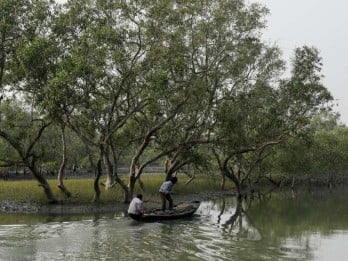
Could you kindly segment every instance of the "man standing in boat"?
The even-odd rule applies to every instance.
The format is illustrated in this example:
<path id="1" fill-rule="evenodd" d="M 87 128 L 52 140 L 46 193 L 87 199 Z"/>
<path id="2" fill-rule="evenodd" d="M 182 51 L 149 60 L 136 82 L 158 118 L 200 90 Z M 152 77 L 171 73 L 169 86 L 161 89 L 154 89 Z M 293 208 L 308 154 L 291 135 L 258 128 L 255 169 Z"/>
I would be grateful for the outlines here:
<path id="1" fill-rule="evenodd" d="M 162 211 L 165 211 L 166 206 L 166 202 L 168 199 L 169 205 L 169 210 L 172 210 L 173 208 L 173 201 L 170 194 L 171 194 L 173 186 L 173 185 L 177 183 L 177 177 L 173 177 L 169 180 L 164 182 L 161 186 L 159 190 L 161 198 L 162 204 Z"/>
<path id="2" fill-rule="evenodd" d="M 128 209 L 128 215 L 133 218 L 137 220 L 140 220 L 143 213 L 143 196 L 142 194 L 138 194 L 131 202 Z"/>

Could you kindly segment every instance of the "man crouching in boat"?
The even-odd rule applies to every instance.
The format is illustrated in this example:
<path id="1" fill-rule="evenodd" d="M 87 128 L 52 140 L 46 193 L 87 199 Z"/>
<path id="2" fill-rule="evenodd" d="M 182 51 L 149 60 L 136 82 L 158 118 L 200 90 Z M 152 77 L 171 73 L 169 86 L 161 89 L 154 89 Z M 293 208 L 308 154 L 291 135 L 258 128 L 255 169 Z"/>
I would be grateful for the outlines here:
<path id="1" fill-rule="evenodd" d="M 143 214 L 143 196 L 142 194 L 138 194 L 131 202 L 128 209 L 128 215 L 134 219 L 136 220 L 140 220 Z"/>
<path id="2" fill-rule="evenodd" d="M 172 210 L 173 208 L 173 201 L 170 194 L 172 191 L 173 185 L 177 183 L 177 177 L 172 177 L 169 181 L 165 181 L 161 186 L 159 190 L 161 198 L 162 204 L 162 211 L 165 211 L 166 206 L 166 202 L 168 199 L 169 205 L 169 210 Z"/>

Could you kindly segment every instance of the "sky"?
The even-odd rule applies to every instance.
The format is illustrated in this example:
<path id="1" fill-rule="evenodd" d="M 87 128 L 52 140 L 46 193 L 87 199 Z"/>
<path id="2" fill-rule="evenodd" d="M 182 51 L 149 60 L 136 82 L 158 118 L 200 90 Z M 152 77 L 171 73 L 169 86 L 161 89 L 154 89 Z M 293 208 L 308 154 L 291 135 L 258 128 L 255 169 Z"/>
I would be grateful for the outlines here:
<path id="1" fill-rule="evenodd" d="M 341 114 L 341 122 L 348 125 L 348 17 L 347 13 L 348 7 L 348 0 L 249 0 L 249 2 L 258 2 L 263 4 L 270 10 L 270 14 L 266 17 L 267 23 L 267 27 L 263 35 L 264 40 L 277 44 L 283 53 L 283 58 L 289 63 L 296 47 L 300 47 L 304 45 L 313 46 L 318 49 L 322 58 L 323 66 L 322 73 L 324 76 L 323 83 L 333 96 L 337 105 L 334 110 Z"/>

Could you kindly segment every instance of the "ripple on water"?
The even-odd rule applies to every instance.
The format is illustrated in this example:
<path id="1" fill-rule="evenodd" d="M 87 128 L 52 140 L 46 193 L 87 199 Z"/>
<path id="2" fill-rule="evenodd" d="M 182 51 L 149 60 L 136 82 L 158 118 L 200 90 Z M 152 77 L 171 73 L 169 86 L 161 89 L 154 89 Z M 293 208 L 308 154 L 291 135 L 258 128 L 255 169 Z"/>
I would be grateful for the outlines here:
<path id="1" fill-rule="evenodd" d="M 235 216 L 236 207 L 231 199 L 224 202 L 217 201 L 202 204 L 196 215 L 191 219 L 166 222 L 157 222 L 147 224 L 136 222 L 126 217 L 119 216 L 88 218 L 76 218 L 70 217 L 47 219 L 47 222 L 38 222 L 21 225 L 0 226 L 0 260 L 52 260 L 52 256 L 56 261 L 67 260 L 167 260 L 198 260 L 303 260 L 326 260 L 333 252 L 344 257 L 348 255 L 345 245 L 348 239 L 348 231 L 344 214 L 335 216 L 332 222 L 328 222 L 324 215 L 317 215 L 318 207 L 313 211 L 313 218 L 304 220 L 297 218 L 295 223 L 288 215 L 271 217 L 268 204 L 263 205 L 254 214 L 250 208 L 247 213 Z M 275 207 L 285 207 L 276 200 Z M 296 201 L 295 208 L 303 201 Z M 305 226 L 309 221 L 310 227 Z M 289 209 L 287 213 L 295 210 Z"/>

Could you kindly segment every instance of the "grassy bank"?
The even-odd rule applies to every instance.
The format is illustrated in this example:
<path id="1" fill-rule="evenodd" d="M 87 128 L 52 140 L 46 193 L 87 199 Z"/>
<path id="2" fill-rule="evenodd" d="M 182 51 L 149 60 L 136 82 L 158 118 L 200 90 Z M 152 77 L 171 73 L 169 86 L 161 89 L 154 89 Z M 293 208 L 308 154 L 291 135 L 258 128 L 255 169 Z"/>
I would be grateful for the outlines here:
<path id="1" fill-rule="evenodd" d="M 10 181 L 0 181 L 0 201 L 9 200 L 19 202 L 27 202 L 39 204 L 46 204 L 47 200 L 42 189 L 35 180 Z M 48 180 L 52 190 L 57 199 L 62 200 L 66 200 L 69 202 L 79 204 L 87 203 L 91 202 L 94 193 L 93 188 L 93 179 L 65 179 L 65 185 L 72 194 L 72 197 L 67 200 L 57 187 L 57 180 L 53 179 Z M 220 182 L 219 176 L 199 176 L 187 185 L 185 184 L 188 180 L 188 177 L 183 175 L 178 175 L 179 182 L 175 186 L 173 190 L 177 195 L 189 194 L 193 194 L 211 191 L 219 190 Z M 138 185 L 136 186 L 135 193 L 143 193 L 145 199 L 149 199 L 158 198 L 158 191 L 159 187 L 163 181 L 163 175 L 155 174 L 145 174 L 141 177 L 144 184 L 144 191 L 142 191 Z M 101 191 L 100 203 L 123 202 L 123 191 L 120 185 L 115 185 L 112 189 L 105 191 L 101 185 Z M 232 188 L 233 187 L 232 183 L 227 183 L 226 188 Z"/>

